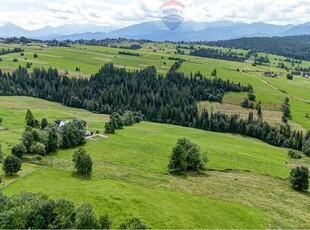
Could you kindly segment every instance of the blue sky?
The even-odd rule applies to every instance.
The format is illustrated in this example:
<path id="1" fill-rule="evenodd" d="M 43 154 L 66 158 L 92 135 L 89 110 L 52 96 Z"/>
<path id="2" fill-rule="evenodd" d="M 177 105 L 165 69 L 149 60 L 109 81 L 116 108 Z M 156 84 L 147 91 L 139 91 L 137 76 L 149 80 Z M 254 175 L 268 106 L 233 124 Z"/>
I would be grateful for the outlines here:
<path id="1" fill-rule="evenodd" d="M 35 29 L 43 27 L 47 25 L 53 26 L 57 26 L 65 24 L 91 24 L 122 27 L 141 22 L 160 19 L 160 7 L 164 0 L 0 0 L 0 25 L 9 22 L 13 23 L 28 29 Z M 229 20 L 248 23 L 257 21 L 278 24 L 298 24 L 310 22 L 310 0 L 217 0 L 178 0 L 186 6 L 185 15 L 186 20 L 204 21 Z"/>

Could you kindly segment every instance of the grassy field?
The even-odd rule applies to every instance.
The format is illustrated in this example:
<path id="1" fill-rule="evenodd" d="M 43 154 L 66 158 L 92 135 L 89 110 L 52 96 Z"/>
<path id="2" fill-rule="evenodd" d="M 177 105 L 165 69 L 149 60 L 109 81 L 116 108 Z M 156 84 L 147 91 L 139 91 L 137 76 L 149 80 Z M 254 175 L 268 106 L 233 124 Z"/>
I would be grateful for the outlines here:
<path id="1" fill-rule="evenodd" d="M 19 53 L 4 55 L 0 57 L 4 60 L 0 64 L 1 69 L 5 71 L 12 71 L 20 65 L 25 66 L 27 62 L 33 62 L 32 67 L 42 67 L 46 68 L 51 67 L 58 68 L 63 74 L 67 71 L 69 76 L 82 77 L 88 77 L 98 71 L 101 66 L 108 62 L 113 62 L 116 66 L 134 70 L 141 69 L 151 65 L 155 66 L 159 73 L 165 74 L 175 61 L 167 59 L 170 57 L 179 57 L 187 61 L 182 64 L 181 69 L 187 76 L 199 71 L 207 77 L 212 78 L 211 73 L 213 69 L 217 69 L 218 77 L 240 83 L 245 84 L 251 84 L 254 88 L 257 97 L 257 101 L 261 101 L 266 114 L 270 111 L 280 111 L 281 105 L 286 97 L 291 98 L 292 116 L 292 121 L 302 126 L 306 129 L 310 129 L 310 119 L 305 116 L 310 110 L 310 79 L 295 77 L 293 81 L 286 80 L 286 70 L 277 68 L 279 60 L 284 60 L 284 57 L 273 55 L 268 55 L 271 61 L 270 66 L 254 66 L 250 63 L 246 62 L 245 63 L 204 58 L 175 54 L 177 45 L 169 43 L 145 43 L 140 50 L 125 50 L 120 48 L 116 48 L 95 46 L 75 45 L 71 47 L 54 47 L 42 48 L 39 43 L 26 46 L 1 44 L 0 46 L 5 48 L 19 46 L 25 49 L 25 56 L 21 57 Z M 240 105 L 243 99 L 247 95 L 241 94 L 228 94 L 224 99 L 225 103 L 236 105 Z M 263 77 L 265 71 L 281 72 L 282 76 L 275 78 Z M 138 53 L 142 56 L 139 57 L 124 55 L 120 55 L 118 51 L 126 51 Z M 305 61 L 300 65 L 303 67 L 309 67 L 310 63 Z M 130 46 L 125 42 L 124 44 L 113 44 L 116 46 Z M 245 53 L 245 50 L 231 50 L 238 53 Z M 34 52 L 38 54 L 38 58 L 33 57 Z M 265 56 L 268 54 L 259 53 L 259 56 Z M 18 62 L 13 62 L 14 57 L 18 59 Z M 80 72 L 76 71 L 76 67 L 80 67 Z M 225 51 L 229 51 L 227 49 L 219 48 Z M 190 46 L 185 44 L 181 46 Z"/>
<path id="2" fill-rule="evenodd" d="M 238 114 L 241 118 L 246 119 L 248 118 L 250 112 L 253 112 L 255 118 L 258 119 L 257 110 L 253 109 L 248 109 L 240 107 L 240 105 L 236 105 L 227 103 L 216 103 L 205 101 L 198 103 L 198 107 L 201 112 L 204 108 L 209 110 L 207 111 L 220 112 L 230 115 Z M 262 119 L 270 124 L 274 125 L 278 125 L 283 124 L 282 119 L 282 113 L 281 111 L 271 110 L 264 110 L 264 111 Z M 289 125 L 294 128 L 292 129 L 303 131 L 304 133 L 308 131 L 307 130 L 297 123 L 292 121 L 288 121 Z"/>
<path id="3" fill-rule="evenodd" d="M 4 192 L 9 195 L 24 191 L 47 193 L 52 198 L 65 197 L 77 203 L 92 202 L 97 214 L 109 213 L 115 221 L 113 227 L 117 227 L 120 222 L 128 217 L 140 217 L 150 228 L 305 228 L 310 228 L 310 192 L 300 193 L 293 191 L 289 185 L 288 177 L 290 170 L 298 165 L 310 166 L 310 159 L 305 157 L 299 161 L 290 159 L 287 155 L 287 149 L 273 147 L 257 140 L 237 135 L 212 133 L 188 128 L 144 122 L 121 130 L 105 139 L 101 138 L 89 140 L 84 147 L 91 155 L 94 161 L 94 172 L 91 179 L 80 178 L 73 173 L 72 156 L 74 149 L 60 151 L 51 158 L 45 158 L 46 167 L 23 163 L 23 169 L 17 176 L 7 177 Z M 147 43 L 139 50 L 125 50 L 118 48 L 91 46 L 54 47 L 42 48 L 39 43 L 21 47 L 25 50 L 25 57 L 18 53 L 1 56 L 0 68 L 4 71 L 12 71 L 20 65 L 25 66 L 27 62 L 33 62 L 32 67 L 57 68 L 63 73 L 68 70 L 68 76 L 87 77 L 97 72 L 104 63 L 112 62 L 117 66 L 132 70 L 141 69 L 151 65 L 155 66 L 159 73 L 165 74 L 174 62 L 168 57 L 180 57 L 185 60 L 179 70 L 188 75 L 199 71 L 208 78 L 213 78 L 210 73 L 216 68 L 218 77 L 246 85 L 250 84 L 254 87 L 257 102 L 262 101 L 264 120 L 273 123 L 281 123 L 281 105 L 286 97 L 290 98 L 292 113 L 291 125 L 298 130 L 310 129 L 310 119 L 306 117 L 306 113 L 310 113 L 310 79 L 295 77 L 292 82 L 286 79 L 284 70 L 276 68 L 281 57 L 270 54 L 271 66 L 252 66 L 250 62 L 241 63 L 175 54 L 177 44 L 165 43 Z M 25 127 L 24 120 L 27 108 L 31 109 L 38 121 L 45 117 L 51 122 L 58 120 L 82 119 L 88 122 L 88 130 L 102 133 L 108 116 L 71 108 L 38 99 L 23 97 L 0 97 L 0 115 L 4 120 L 0 132 L 0 141 L 6 154 L 10 153 L 11 147 L 20 142 L 21 135 Z M 172 149 L 179 137 L 186 137 L 201 146 L 201 151 L 207 153 L 209 158 L 208 170 L 205 175 L 193 174 L 183 177 L 175 177 L 167 174 L 167 166 Z M 205 102 L 200 102 L 198 107 L 230 114 L 237 113 L 246 118 L 249 111 L 240 107 L 240 103 L 247 97 L 247 93 L 227 93 L 222 104 Z M 278 78 L 263 77 L 264 71 L 283 72 Z M 140 53 L 140 57 L 120 55 L 119 50 Z M 0 44 L 0 48 L 19 46 Z M 310 62 L 303 62 L 302 67 L 310 67 Z M 232 50 L 241 53 L 246 53 L 246 50 Z M 38 58 L 33 57 L 34 52 L 38 54 Z M 76 67 L 81 68 L 80 72 L 75 71 Z M 13 58 L 17 58 L 19 62 L 13 62 Z"/>
<path id="4" fill-rule="evenodd" d="M 259 141 L 237 135 L 212 133 L 199 130 L 145 122 L 118 131 L 107 139 L 90 140 L 84 147 L 91 155 L 94 161 L 94 172 L 91 179 L 80 178 L 73 173 L 72 156 L 74 150 L 62 150 L 46 160 L 51 162 L 46 166 L 36 166 L 25 164 L 19 175 L 12 178 L 7 178 L 8 186 L 4 188 L 4 193 L 9 195 L 25 191 L 47 193 L 51 198 L 65 197 L 77 203 L 90 202 L 94 205 L 97 214 L 109 213 L 115 221 L 113 227 L 117 227 L 122 220 L 134 216 L 139 217 L 151 228 L 293 228 L 310 228 L 310 219 L 309 206 L 310 192 L 300 193 L 291 190 L 287 177 L 291 168 L 300 165 L 310 166 L 310 159 L 305 157 L 299 161 L 288 158 L 286 149 L 273 147 Z M 24 118 L 27 108 L 31 109 L 34 115 L 38 119 L 45 117 L 51 122 L 57 119 L 68 119 L 79 118 L 88 121 L 88 129 L 94 131 L 99 130 L 102 134 L 104 123 L 109 117 L 103 115 L 98 115 L 78 109 L 67 108 L 61 105 L 37 99 L 22 97 L 0 97 L 0 117 L 4 118 L 3 127 L 8 129 L 0 132 L 0 141 L 4 146 L 4 150 L 7 155 L 11 146 L 18 143 L 24 128 Z M 182 177 L 175 177 L 167 174 L 167 166 L 172 149 L 179 137 L 186 137 L 201 146 L 201 150 L 209 155 L 208 171 L 205 175 L 193 174 Z"/>

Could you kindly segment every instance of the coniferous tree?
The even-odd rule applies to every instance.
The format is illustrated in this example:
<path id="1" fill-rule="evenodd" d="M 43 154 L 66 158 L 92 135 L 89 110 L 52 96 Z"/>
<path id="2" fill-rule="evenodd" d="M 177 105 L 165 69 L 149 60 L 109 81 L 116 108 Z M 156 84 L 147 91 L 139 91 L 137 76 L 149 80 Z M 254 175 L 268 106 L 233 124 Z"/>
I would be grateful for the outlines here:
<path id="1" fill-rule="evenodd" d="M 290 181 L 294 189 L 301 191 L 306 190 L 309 188 L 309 171 L 307 167 L 298 167 L 296 168 L 291 170 L 290 177 Z"/>
<path id="2" fill-rule="evenodd" d="M 31 111 L 28 109 L 26 113 L 25 120 L 26 121 L 26 125 L 31 127 L 35 127 L 36 123 L 36 121 Z"/>

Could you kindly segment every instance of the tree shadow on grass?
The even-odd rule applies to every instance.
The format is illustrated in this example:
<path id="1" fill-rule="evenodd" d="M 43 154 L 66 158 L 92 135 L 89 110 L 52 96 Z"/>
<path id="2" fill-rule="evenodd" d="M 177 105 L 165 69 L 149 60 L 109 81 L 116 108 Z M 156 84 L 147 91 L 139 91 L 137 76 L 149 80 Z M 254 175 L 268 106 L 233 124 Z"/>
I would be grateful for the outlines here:
<path id="1" fill-rule="evenodd" d="M 11 174 L 13 175 L 6 174 L 5 177 L 6 180 L 15 180 L 20 178 L 21 176 L 18 174 Z"/>
<path id="2" fill-rule="evenodd" d="M 85 181 L 90 180 L 92 179 L 92 177 L 91 175 L 89 176 L 82 175 L 76 172 L 72 172 L 71 176 L 74 178 L 82 180 L 87 180 Z"/>
<path id="3" fill-rule="evenodd" d="M 305 196 L 310 197 L 310 191 L 306 190 L 308 191 L 300 191 L 293 188 L 294 191 L 300 194 Z"/>
<path id="4" fill-rule="evenodd" d="M 169 175 L 175 178 L 182 179 L 186 180 L 191 177 L 202 177 L 207 178 L 212 176 L 208 174 L 207 171 L 202 172 L 194 171 L 189 171 L 191 172 L 183 173 L 168 173 L 165 175 Z"/>

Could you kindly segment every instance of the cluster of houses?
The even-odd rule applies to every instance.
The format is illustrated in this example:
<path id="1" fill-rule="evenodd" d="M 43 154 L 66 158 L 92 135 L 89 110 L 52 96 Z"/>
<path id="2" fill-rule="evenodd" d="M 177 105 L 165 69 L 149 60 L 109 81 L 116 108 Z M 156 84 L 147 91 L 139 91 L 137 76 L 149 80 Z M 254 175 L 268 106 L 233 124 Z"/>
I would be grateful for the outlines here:
<path id="1" fill-rule="evenodd" d="M 290 72 L 293 74 L 291 75 L 304 77 L 306 78 L 310 78 L 310 72 L 294 71 Z M 283 73 L 281 72 L 266 71 L 263 75 L 266 77 L 277 77 L 283 75 Z"/>
<path id="2" fill-rule="evenodd" d="M 266 71 L 265 73 L 264 71 L 264 76 L 267 77 L 277 77 L 283 75 L 283 73 L 281 72 Z"/>
<path id="3" fill-rule="evenodd" d="M 295 71 L 292 71 L 291 73 L 296 76 L 302 76 L 300 77 L 310 78 L 310 72 Z"/>

